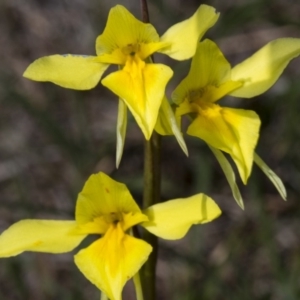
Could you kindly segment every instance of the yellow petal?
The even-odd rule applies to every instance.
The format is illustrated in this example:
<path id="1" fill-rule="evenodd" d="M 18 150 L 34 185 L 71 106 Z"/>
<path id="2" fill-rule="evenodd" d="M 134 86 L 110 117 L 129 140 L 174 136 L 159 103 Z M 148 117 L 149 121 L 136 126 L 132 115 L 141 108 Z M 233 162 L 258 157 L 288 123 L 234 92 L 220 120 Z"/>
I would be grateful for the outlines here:
<path id="1" fill-rule="evenodd" d="M 116 223 L 117 219 L 120 223 L 123 231 L 125 232 L 133 226 L 142 222 L 148 221 L 148 217 L 140 212 L 113 212 L 108 215 L 103 215 L 99 217 L 95 217 L 92 222 L 78 224 L 76 229 L 76 233 L 81 234 L 104 234 L 112 223 Z"/>
<path id="2" fill-rule="evenodd" d="M 231 81 L 231 69 L 230 65 L 220 50 L 215 43 L 207 39 L 198 44 L 196 53 L 192 60 L 191 67 L 188 75 L 181 82 L 174 91 L 172 95 L 172 100 L 177 104 L 183 103 L 184 99 L 188 98 L 190 102 L 199 101 L 204 101 L 215 102 L 230 92 L 241 86 L 242 82 Z"/>
<path id="3" fill-rule="evenodd" d="M 99 239 L 86 249 L 80 251 L 75 257 L 75 263 L 83 274 L 94 284 L 107 295 L 110 300 L 121 300 L 121 293 L 125 284 L 141 267 L 147 259 L 152 250 L 151 246 L 142 240 L 137 239 L 126 234 L 122 230 L 120 224 L 117 224 L 110 227 L 103 238 Z"/>
<path id="4" fill-rule="evenodd" d="M 117 48 L 113 51 L 110 53 L 105 53 L 101 54 L 97 57 L 97 61 L 101 63 L 124 65 L 129 56 L 137 55 L 140 59 L 145 60 L 151 55 L 155 52 L 164 47 L 165 47 L 166 43 L 150 43 L 144 44 L 139 41 L 139 39 L 138 38 L 135 44 L 127 44 L 129 45 L 122 47 L 124 48 Z M 117 47 L 117 45 L 113 46 Z"/>
<path id="5" fill-rule="evenodd" d="M 102 80 L 102 84 L 110 89 L 122 99 L 124 100 L 142 131 L 146 139 L 149 141 L 157 119 L 159 109 L 165 92 L 165 88 L 167 83 L 173 74 L 172 70 L 167 66 L 160 64 L 146 64 L 140 60 L 133 60 L 128 62 L 122 70 L 112 73 Z"/>
<path id="6" fill-rule="evenodd" d="M 208 109 L 199 114 L 198 115 L 189 127 L 187 133 L 200 138 L 213 147 L 226 152 L 230 154 L 237 167 L 243 183 L 246 184 L 248 178 L 251 172 L 253 161 L 253 154 L 259 135 L 260 120 L 258 116 L 255 112 L 248 110 L 226 108 L 222 108 L 217 105 L 213 105 Z"/>
<path id="7" fill-rule="evenodd" d="M 64 253 L 72 250 L 85 238 L 86 234 L 80 235 L 76 230 L 76 222 L 72 221 L 37 220 L 22 220 L 12 225 L 0 235 L 0 257 L 8 257 L 17 255 L 25 251 L 47 252 L 52 253 Z"/>
<path id="8" fill-rule="evenodd" d="M 122 157 L 125 141 L 126 134 L 127 120 L 127 109 L 126 105 L 122 99 L 119 99 L 118 114 L 117 122 L 116 137 L 117 137 L 116 142 L 117 146 L 116 147 L 116 167 L 118 168 Z"/>
<path id="9" fill-rule="evenodd" d="M 121 222 L 122 230 L 125 232 L 132 227 L 137 224 L 139 224 L 143 222 L 148 221 L 148 217 L 145 214 L 141 213 L 134 213 L 130 212 L 130 213 L 123 214 L 123 222 Z"/>
<path id="10" fill-rule="evenodd" d="M 282 181 L 269 167 L 255 152 L 254 156 L 254 160 L 255 162 L 258 166 L 265 174 L 273 184 L 283 199 L 284 200 L 288 199 L 287 198 L 287 195 L 285 187 Z"/>
<path id="11" fill-rule="evenodd" d="M 26 70 L 23 75 L 25 77 L 32 80 L 46 82 L 44 81 L 49 81 L 66 88 L 81 90 L 87 90 L 95 87 L 98 83 L 102 75 L 109 65 L 97 62 L 97 58 L 92 56 L 71 55 L 67 54 L 68 55 L 53 55 L 40 58 L 34 61 Z"/>
<path id="12" fill-rule="evenodd" d="M 83 189 L 78 196 L 76 207 L 76 220 L 79 224 L 83 224 L 91 222 L 99 217 L 113 214 L 132 213 L 141 213 L 141 210 L 135 202 L 126 186 L 123 184 L 115 181 L 105 174 L 101 172 L 100 173 L 91 175 L 85 184 Z"/>
<path id="13" fill-rule="evenodd" d="M 145 210 L 144 213 L 149 217 L 149 221 L 141 224 L 145 228 L 152 233 L 162 238 L 172 240 L 179 239 L 185 236 L 190 227 L 194 224 L 201 224 L 209 222 L 218 217 L 221 213 L 221 211 L 216 203 L 209 197 L 203 194 L 198 194 L 193 196 L 186 198 L 172 200 L 154 205 Z"/>
<path id="14" fill-rule="evenodd" d="M 242 87 L 231 93 L 232 96 L 250 98 L 263 93 L 271 87 L 277 80 L 289 62 L 300 54 L 300 39 L 294 38 L 281 38 L 271 42 L 266 45 L 249 58 L 237 65 L 232 70 L 232 80 L 240 80 L 244 81 L 244 85 Z"/>
<path id="15" fill-rule="evenodd" d="M 176 120 L 172 109 L 166 97 L 164 97 L 161 105 L 157 120 L 155 127 L 155 130 L 161 135 L 174 135 L 176 139 L 184 153 L 188 156 L 188 151 L 186 145 L 179 127 Z"/>
<path id="16" fill-rule="evenodd" d="M 161 38 L 161 41 L 164 42 L 170 43 L 170 46 L 163 49 L 159 51 L 162 52 L 177 60 L 182 60 L 191 58 L 195 53 L 198 43 L 208 29 L 214 25 L 218 19 L 219 15 L 212 6 L 204 5 L 200 5 L 200 6 L 193 16 L 186 20 L 182 22 L 176 24 L 169 28 Z"/>
<path id="17" fill-rule="evenodd" d="M 138 20 L 124 7 L 119 4 L 111 9 L 109 14 L 107 23 L 103 34 L 98 37 L 96 41 L 96 49 L 97 55 L 108 53 L 112 53 L 116 49 L 125 47 L 129 45 L 144 44 L 155 42 L 159 42 L 159 37 L 155 29 L 151 24 L 147 24 L 142 22 Z"/>
<path id="18" fill-rule="evenodd" d="M 223 171 L 231 189 L 234 198 L 239 206 L 243 209 L 244 209 L 244 202 L 236 182 L 235 174 L 230 164 L 224 154 L 219 150 L 213 147 L 209 146 L 219 163 Z"/>

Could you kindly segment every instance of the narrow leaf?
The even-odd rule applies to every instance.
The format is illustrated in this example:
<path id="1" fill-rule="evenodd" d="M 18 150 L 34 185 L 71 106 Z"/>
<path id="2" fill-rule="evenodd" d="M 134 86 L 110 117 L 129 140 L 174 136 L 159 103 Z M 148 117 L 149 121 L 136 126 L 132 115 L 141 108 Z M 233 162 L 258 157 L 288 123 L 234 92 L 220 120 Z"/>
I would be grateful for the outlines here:
<path id="1" fill-rule="evenodd" d="M 126 105 L 122 99 L 119 99 L 118 114 L 117 120 L 116 137 L 116 164 L 116 168 L 118 168 L 122 157 L 125 142 L 127 123 L 127 109 Z"/>
<path id="2" fill-rule="evenodd" d="M 254 161 L 269 179 L 273 184 L 283 199 L 284 200 L 286 201 L 287 199 L 287 195 L 285 187 L 282 181 L 269 167 L 255 152 L 254 157 Z"/>
<path id="3" fill-rule="evenodd" d="M 213 147 L 209 146 L 209 147 L 215 156 L 219 163 L 223 171 L 231 189 L 234 198 L 239 206 L 244 210 L 244 205 L 242 197 L 238 187 L 236 183 L 236 180 L 234 172 L 230 164 L 224 154 L 219 150 Z"/>

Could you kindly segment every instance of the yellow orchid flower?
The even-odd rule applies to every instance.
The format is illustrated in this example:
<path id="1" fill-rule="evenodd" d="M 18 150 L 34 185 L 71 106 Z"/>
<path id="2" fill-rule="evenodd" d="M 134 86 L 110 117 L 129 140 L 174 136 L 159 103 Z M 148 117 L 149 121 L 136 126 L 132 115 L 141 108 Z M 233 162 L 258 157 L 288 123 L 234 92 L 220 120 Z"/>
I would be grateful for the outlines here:
<path id="1" fill-rule="evenodd" d="M 8 257 L 17 255 L 25 251 L 30 251 L 56 253 L 63 253 L 73 250 L 89 234 L 98 234 L 102 236 L 85 249 L 80 250 L 75 256 L 75 262 L 80 271 L 107 296 L 112 300 L 120 300 L 123 287 L 128 280 L 137 273 L 152 251 L 152 247 L 146 242 L 131 235 L 130 227 L 139 224 L 158 237 L 172 240 L 182 238 L 193 224 L 201 224 L 211 221 L 220 215 L 221 211 L 215 202 L 205 194 L 199 194 L 183 199 L 177 199 L 154 205 L 142 212 L 136 204 L 126 186 L 113 180 L 103 173 L 98 173 L 89 178 L 78 198 L 76 206 L 75 221 L 35 220 L 23 220 L 14 224 L 0 235 L 0 257 Z"/>
<path id="2" fill-rule="evenodd" d="M 110 10 L 108 21 L 103 33 L 96 39 L 96 48 L 97 56 L 68 55 L 52 55 L 38 59 L 31 64 L 24 73 L 25 77 L 38 81 L 49 81 L 67 88 L 85 90 L 95 87 L 110 64 L 115 64 L 120 66 L 119 70 L 108 75 L 102 80 L 102 84 L 119 96 L 121 102 L 123 100 L 132 113 L 147 140 L 151 136 L 165 92 L 166 85 L 174 72 L 166 65 L 152 63 L 150 56 L 155 52 L 163 53 L 175 59 L 180 60 L 188 59 L 194 55 L 198 42 L 207 30 L 215 24 L 219 15 L 214 8 L 206 5 L 201 5 L 192 17 L 169 28 L 160 38 L 152 24 L 146 24 L 138 20 L 120 4 Z"/>
<path id="3" fill-rule="evenodd" d="M 172 94 L 172 100 L 178 105 L 175 113 L 178 119 L 187 114 L 191 117 L 191 123 L 187 130 L 188 134 L 202 139 L 209 145 L 217 150 L 223 151 L 229 154 L 235 162 L 242 180 L 245 184 L 251 172 L 253 161 L 266 171 L 266 165 L 262 163 L 260 159 L 254 159 L 254 151 L 259 135 L 260 119 L 254 111 L 224 107 L 219 106 L 216 102 L 226 95 L 248 98 L 261 94 L 270 88 L 276 81 L 290 60 L 294 58 L 300 54 L 300 39 L 284 38 L 270 42 L 245 61 L 232 68 L 216 44 L 208 39 L 198 44 L 196 53 L 192 61 L 189 73 L 181 82 Z M 224 160 L 217 154 L 220 160 Z M 281 193 L 286 194 L 282 189 Z"/>
<path id="4" fill-rule="evenodd" d="M 243 85 L 243 80 L 231 80 L 231 67 L 215 43 L 209 40 L 205 40 L 199 44 L 195 55 L 192 61 L 190 72 L 186 78 L 185 77 L 172 94 L 173 101 L 177 104 L 176 113 L 179 117 L 186 114 L 192 115 L 192 121 L 187 130 L 188 134 L 203 139 L 206 143 L 215 148 L 230 154 L 236 164 L 242 179 L 245 184 L 251 171 L 253 156 L 253 152 L 257 142 L 259 134 L 260 119 L 255 112 L 247 110 L 222 107 L 216 103 L 219 100 L 224 96 L 237 89 Z"/>

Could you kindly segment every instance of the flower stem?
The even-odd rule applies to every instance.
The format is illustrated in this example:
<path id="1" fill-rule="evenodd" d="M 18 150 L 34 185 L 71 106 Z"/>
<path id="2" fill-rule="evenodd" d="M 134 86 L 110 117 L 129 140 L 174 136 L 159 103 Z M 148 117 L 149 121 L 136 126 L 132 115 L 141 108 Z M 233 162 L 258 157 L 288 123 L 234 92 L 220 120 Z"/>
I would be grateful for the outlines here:
<path id="1" fill-rule="evenodd" d="M 144 153 L 144 184 L 143 207 L 146 208 L 160 201 L 161 164 L 161 160 L 160 156 L 161 146 L 161 136 L 157 133 L 154 130 L 149 141 L 145 140 Z M 145 300 L 155 300 L 156 296 L 156 288 L 155 284 L 156 278 L 156 268 L 158 245 L 157 237 L 145 230 L 143 233 L 143 239 L 150 244 L 153 248 L 152 252 L 141 271 L 142 286 Z M 144 23 L 150 23 L 147 0 L 140 0 L 142 15 L 142 19 Z M 153 62 L 153 56 L 149 59 Z"/>
<path id="2" fill-rule="evenodd" d="M 143 292 L 141 284 L 140 275 L 138 271 L 133 277 L 134 284 L 136 293 L 136 299 L 139 300 L 144 300 L 143 296 Z"/>
<path id="3" fill-rule="evenodd" d="M 149 14 L 148 9 L 147 0 L 140 0 L 141 6 L 142 19 L 144 23 L 149 23 Z"/>
<path id="4" fill-rule="evenodd" d="M 160 179 L 161 177 L 160 156 L 161 136 L 154 131 L 149 141 L 145 141 L 144 166 L 144 196 L 143 201 L 144 209 L 160 201 Z M 153 235 L 148 231 L 144 231 L 143 235 L 143 239 L 153 246 L 153 250 L 145 264 L 142 269 L 142 281 L 145 300 L 155 300 L 155 286 L 156 272 L 157 250 L 158 243 L 157 242 L 157 237 Z"/>

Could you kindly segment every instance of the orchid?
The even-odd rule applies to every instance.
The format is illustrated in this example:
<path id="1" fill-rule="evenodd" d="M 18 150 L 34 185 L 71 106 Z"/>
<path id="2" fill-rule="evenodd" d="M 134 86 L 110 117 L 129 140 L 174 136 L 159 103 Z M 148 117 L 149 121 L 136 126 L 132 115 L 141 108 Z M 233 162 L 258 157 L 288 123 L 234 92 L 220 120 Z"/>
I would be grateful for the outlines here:
<path id="1" fill-rule="evenodd" d="M 166 239 L 173 240 L 182 238 L 193 224 L 201 224 L 211 221 L 219 216 L 221 212 L 216 203 L 210 198 L 202 193 L 183 199 L 175 199 L 149 207 L 145 211 L 141 211 L 125 185 L 115 181 L 103 173 L 90 176 L 78 198 L 76 206 L 75 221 L 39 220 L 23 220 L 14 224 L 0 235 L 0 257 L 8 257 L 17 255 L 25 251 L 30 251 L 56 253 L 63 253 L 73 250 L 89 234 L 96 234 L 102 236 L 85 249 L 80 250 L 75 256 L 75 262 L 80 271 L 107 296 L 113 300 L 120 300 L 123 287 L 128 280 L 137 273 L 152 251 L 152 247 L 146 242 L 132 236 L 130 228 L 138 224 L 159 237 Z"/>
<path id="2" fill-rule="evenodd" d="M 236 188 L 235 179 L 225 157 L 220 150 L 229 154 L 236 165 L 242 181 L 245 185 L 252 170 L 253 160 L 257 163 L 273 182 L 283 198 L 286 198 L 285 188 L 280 180 L 255 153 L 255 148 L 259 137 L 260 119 L 254 111 L 234 108 L 223 107 L 215 103 L 228 94 L 235 97 L 250 98 L 261 94 L 267 90 L 274 84 L 285 68 L 289 61 L 300 54 L 300 39 L 284 38 L 269 43 L 249 58 L 231 69 L 231 66 L 215 43 L 209 40 L 205 40 L 199 43 L 196 53 L 192 61 L 189 73 L 181 82 L 173 92 L 172 99 L 177 106 L 175 114 L 179 122 L 184 115 L 190 115 L 191 123 L 187 129 L 187 134 L 197 137 L 205 141 L 213 151 L 221 165 L 230 183 L 235 196 L 241 206 L 243 206 L 239 192 Z"/>
<path id="3" fill-rule="evenodd" d="M 156 52 L 164 53 L 174 59 L 179 60 L 189 59 L 194 55 L 198 42 L 207 30 L 215 24 L 219 15 L 214 8 L 206 5 L 201 5 L 192 17 L 171 27 L 160 37 L 153 26 L 139 21 L 122 6 L 118 5 L 110 10 L 108 21 L 103 33 L 96 39 L 96 48 L 97 56 L 69 55 L 53 55 L 40 58 L 33 62 L 25 71 L 24 76 L 30 79 L 38 81 L 49 81 L 66 88 L 81 90 L 87 90 L 95 87 L 110 64 L 118 65 L 120 69 L 108 75 L 102 80 L 102 84 L 114 92 L 120 98 L 121 106 L 119 115 L 121 127 L 126 123 L 126 106 L 130 110 L 147 140 L 151 137 L 165 92 L 165 88 L 174 71 L 166 65 L 153 63 L 150 56 Z"/>

